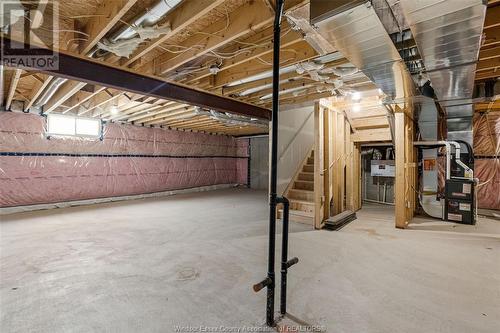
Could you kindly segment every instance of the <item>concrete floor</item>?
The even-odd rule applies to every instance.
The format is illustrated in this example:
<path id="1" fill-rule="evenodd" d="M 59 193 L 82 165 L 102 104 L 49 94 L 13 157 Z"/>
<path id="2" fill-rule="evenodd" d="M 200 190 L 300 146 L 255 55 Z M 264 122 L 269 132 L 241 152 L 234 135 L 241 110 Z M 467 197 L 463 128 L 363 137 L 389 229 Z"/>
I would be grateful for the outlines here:
<path id="1" fill-rule="evenodd" d="M 240 189 L 233 189 L 169 197 L 27 213 L 1 217 L 0 230 L 0 332 L 172 332 L 176 326 L 259 326 L 264 322 L 265 292 L 255 294 L 251 289 L 252 284 L 265 277 L 267 250 L 267 195 L 263 192 Z M 289 271 L 289 312 L 308 323 L 322 326 L 329 332 L 500 332 L 500 222 L 481 218 L 477 226 L 466 226 L 418 218 L 409 231 L 393 229 L 392 207 L 368 205 L 358 213 L 358 219 L 339 231 L 313 231 L 305 225 L 291 225 L 290 256 L 299 256 L 300 262 Z"/>

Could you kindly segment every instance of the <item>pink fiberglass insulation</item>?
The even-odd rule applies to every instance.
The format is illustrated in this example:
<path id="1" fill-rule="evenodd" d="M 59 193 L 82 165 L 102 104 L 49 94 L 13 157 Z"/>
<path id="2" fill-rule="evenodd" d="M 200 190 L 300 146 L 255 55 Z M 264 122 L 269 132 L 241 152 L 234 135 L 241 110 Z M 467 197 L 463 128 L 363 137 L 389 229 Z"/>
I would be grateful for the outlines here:
<path id="1" fill-rule="evenodd" d="M 474 138 L 473 142 L 474 148 L 474 156 L 496 156 L 499 151 L 500 153 L 500 114 L 496 113 L 488 114 L 483 114 L 475 113 L 473 120 L 473 132 Z"/>
<path id="2" fill-rule="evenodd" d="M 498 159 L 476 159 L 474 163 L 474 176 L 479 179 L 479 184 L 477 190 L 477 196 L 478 208 L 491 209 L 500 210 L 500 160 Z"/>
<path id="3" fill-rule="evenodd" d="M 475 159 L 474 166 L 474 176 L 479 179 L 480 183 L 477 189 L 477 200 L 479 208 L 492 209 L 500 210 L 500 160 L 498 156 L 500 153 L 500 114 L 495 112 L 488 113 L 476 113 L 473 118 L 474 150 Z"/>
<path id="4" fill-rule="evenodd" d="M 155 128 L 148 128 L 112 123 L 104 126 L 103 140 L 93 139 L 52 137 L 49 141 L 45 136 L 45 118 L 36 115 L 5 112 L 0 112 L 0 207 L 5 207 L 141 194 L 220 184 L 247 184 L 248 140 L 238 140 L 228 136 L 212 135 Z"/>

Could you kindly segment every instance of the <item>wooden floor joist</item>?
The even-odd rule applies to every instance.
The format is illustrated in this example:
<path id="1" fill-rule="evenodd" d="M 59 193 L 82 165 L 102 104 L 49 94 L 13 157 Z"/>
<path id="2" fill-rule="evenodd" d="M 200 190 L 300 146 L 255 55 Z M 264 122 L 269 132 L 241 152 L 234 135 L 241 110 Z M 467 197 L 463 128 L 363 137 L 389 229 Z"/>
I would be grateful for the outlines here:
<path id="1" fill-rule="evenodd" d="M 69 5 L 80 0 L 69 0 L 60 6 L 60 38 L 61 52 L 138 77 L 157 80 L 157 87 L 144 85 L 145 81 L 122 79 L 120 85 L 114 85 L 113 76 L 101 68 L 94 70 L 78 68 L 81 77 L 73 73 L 70 79 L 87 83 L 86 87 L 75 93 L 72 89 L 55 94 L 60 100 L 50 102 L 44 108 L 50 112 L 71 114 L 139 124 L 160 125 L 176 121 L 198 128 L 199 123 L 182 121 L 187 115 L 179 110 L 167 113 L 156 105 L 172 102 L 225 112 L 241 112 L 250 117 L 269 118 L 271 103 L 270 95 L 273 34 L 273 21 L 276 2 L 269 0 L 184 0 L 144 25 L 162 28 L 150 38 L 141 36 L 142 40 L 128 57 L 97 49 L 98 42 L 111 41 L 121 31 L 139 24 L 135 20 L 152 10 L 156 1 L 119 0 L 90 3 L 83 7 Z M 347 91 L 362 91 L 375 88 L 367 77 L 359 73 L 339 79 L 334 73 L 339 66 L 350 67 L 349 61 L 337 53 L 320 57 L 305 30 L 298 30 L 302 25 L 283 19 L 282 24 L 281 49 L 282 69 L 288 66 L 280 75 L 281 85 L 281 106 L 301 105 L 332 96 L 333 84 L 337 90 L 333 93 L 339 97 Z M 489 0 L 483 30 L 484 40 L 480 49 L 475 80 L 489 81 L 500 77 L 499 51 L 500 29 L 499 2 Z M 342 111 L 352 130 L 351 141 L 357 143 L 389 139 L 383 112 L 378 108 L 364 108 L 365 98 L 363 98 L 360 117 L 346 109 Z M 54 76 L 65 75 L 61 72 L 37 72 L 29 69 L 18 79 L 18 87 L 13 92 L 12 100 L 24 101 L 24 110 L 32 108 Z M 308 0 L 286 0 L 284 10 L 285 16 L 298 7 L 308 8 Z M 324 67 L 312 73 L 291 66 L 320 64 Z M 87 81 L 82 77 L 96 71 L 101 78 Z M 207 124 L 217 131 L 221 121 Z M 152 109 L 140 105 L 146 98 Z M 411 39 L 405 47 L 418 46 Z M 289 90 L 301 87 L 308 88 L 302 91 Z M 119 113 L 112 113 L 114 106 L 118 107 Z M 240 94 L 249 89 L 255 89 L 249 93 Z M 207 101 L 220 101 L 215 105 Z M 9 93 L 7 86 L 3 96 Z M 238 129 L 230 128 L 232 133 Z M 317 77 L 315 82 L 311 74 Z"/>

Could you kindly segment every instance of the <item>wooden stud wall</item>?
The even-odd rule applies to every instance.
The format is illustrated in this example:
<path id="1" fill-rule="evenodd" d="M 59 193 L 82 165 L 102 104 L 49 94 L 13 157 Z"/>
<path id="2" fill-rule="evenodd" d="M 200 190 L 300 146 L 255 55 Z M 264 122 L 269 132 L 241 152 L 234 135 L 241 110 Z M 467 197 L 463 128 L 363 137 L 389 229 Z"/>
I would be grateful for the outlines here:
<path id="1" fill-rule="evenodd" d="M 315 104 L 315 147 L 315 182 L 314 186 L 315 194 L 315 228 L 321 228 L 328 217 L 341 213 L 347 209 L 355 211 L 361 208 L 361 170 L 360 145 L 351 140 L 352 128 L 343 111 L 337 109 L 330 103 L 322 100 Z M 330 209 L 330 202 L 333 202 L 333 210 Z"/>

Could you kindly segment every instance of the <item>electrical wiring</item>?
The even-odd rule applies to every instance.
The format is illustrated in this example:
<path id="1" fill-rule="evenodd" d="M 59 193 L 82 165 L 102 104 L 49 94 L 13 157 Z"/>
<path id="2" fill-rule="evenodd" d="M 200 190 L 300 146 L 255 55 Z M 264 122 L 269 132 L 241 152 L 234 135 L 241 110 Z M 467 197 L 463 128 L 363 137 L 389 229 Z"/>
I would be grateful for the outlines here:
<path id="1" fill-rule="evenodd" d="M 284 65 L 291 61 L 295 60 L 296 58 L 297 57 L 293 57 L 291 58 L 285 59 L 280 62 L 280 65 Z M 272 63 L 269 62 L 265 60 L 260 57 L 256 57 L 257 60 L 266 65 L 272 66 Z M 287 50 L 285 49 L 280 51 L 290 51 L 296 55 L 298 53 L 294 50 L 290 49 Z"/>
<path id="2" fill-rule="evenodd" d="M 244 45 L 248 45 L 258 47 L 263 47 L 267 45 L 272 44 L 272 41 L 267 41 L 263 43 L 259 44 L 247 42 L 235 40 L 232 42 Z M 285 37 L 291 30 L 293 29 L 289 28 L 282 33 L 281 38 Z"/>
<path id="3" fill-rule="evenodd" d="M 247 51 L 243 51 L 238 53 L 234 55 L 224 55 L 215 51 L 210 51 L 208 56 L 212 55 L 213 56 L 217 58 L 224 59 L 231 59 L 237 55 L 242 54 L 246 54 L 250 53 Z"/>
<path id="4" fill-rule="evenodd" d="M 201 48 L 201 46 L 195 45 L 197 46 L 186 47 L 182 47 L 184 46 L 170 44 L 170 45 L 165 46 L 163 45 L 158 45 L 157 47 L 167 52 L 175 54 L 183 53 L 196 48 Z M 168 46 L 181 48 L 185 48 L 181 50 L 173 50 L 168 48 Z"/>
<path id="5" fill-rule="evenodd" d="M 235 40 L 234 43 L 248 46 L 248 47 L 230 52 L 217 51 L 213 50 L 209 52 L 209 56 L 213 56 L 219 59 L 230 59 L 238 55 L 251 53 L 253 49 L 267 47 L 270 42 L 268 41 L 258 44 Z M 175 44 L 162 44 L 157 47 L 172 54 L 180 54 L 195 49 L 202 49 L 204 45 L 195 45 L 188 47 Z M 231 22 L 228 10 L 226 6 L 224 6 L 224 14 L 226 18 L 226 23 L 224 28 L 214 33 L 208 33 L 201 31 L 196 32 L 195 34 L 203 34 L 221 37 L 218 34 L 223 31 L 227 30 Z M 97 15 L 75 15 L 68 18 L 75 19 L 82 18 L 103 17 L 103 15 Z M 270 65 L 270 63 L 259 57 L 258 60 L 266 65 Z M 120 20 L 119 21 L 135 30 L 133 26 L 127 22 Z M 289 28 L 281 36 L 286 36 L 293 29 Z M 296 51 L 291 49 L 286 49 L 282 51 L 296 53 Z M 67 42 L 69 46 L 70 41 L 81 40 L 75 38 Z M 77 31 L 67 31 L 69 32 L 84 33 Z M 88 37 L 88 33 L 84 35 Z M 208 68 L 208 66 L 204 69 Z"/>
<path id="6" fill-rule="evenodd" d="M 226 6 L 224 6 L 226 18 L 226 26 L 218 31 L 213 33 L 211 33 L 200 31 L 195 32 L 194 34 L 199 34 L 208 35 L 216 37 L 223 38 L 223 36 L 217 35 L 220 33 L 227 30 L 230 24 L 229 12 L 228 11 Z"/>
<path id="7" fill-rule="evenodd" d="M 66 41 L 66 47 L 67 47 L 74 42 L 84 41 L 88 41 L 88 39 L 86 38 L 71 38 Z"/>
<path id="8" fill-rule="evenodd" d="M 38 27 L 38 29 L 49 32 L 58 32 L 56 33 L 65 32 L 69 32 L 83 35 L 87 37 L 89 37 L 89 34 L 85 33 L 84 32 L 72 29 L 49 29 L 42 26 L 40 27 Z M 28 21 L 31 23 L 33 23 L 33 19 L 32 21 L 28 16 L 24 15 L 23 17 Z"/>

